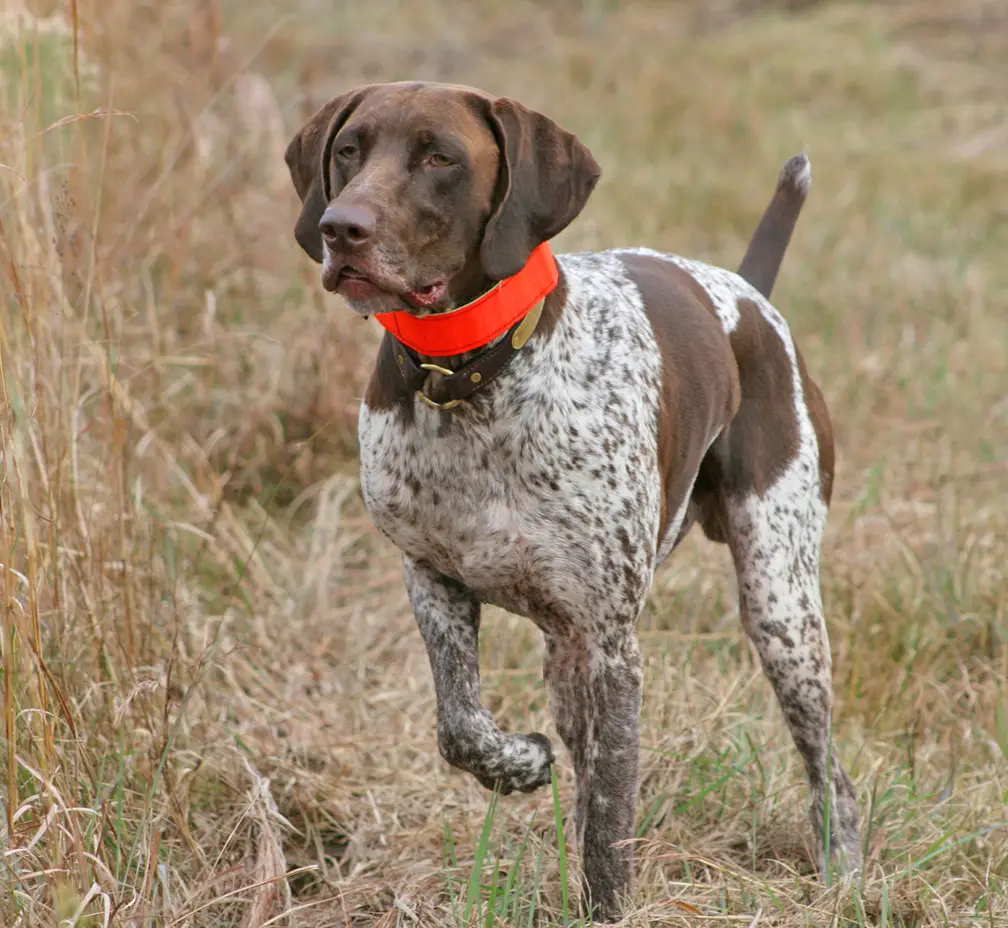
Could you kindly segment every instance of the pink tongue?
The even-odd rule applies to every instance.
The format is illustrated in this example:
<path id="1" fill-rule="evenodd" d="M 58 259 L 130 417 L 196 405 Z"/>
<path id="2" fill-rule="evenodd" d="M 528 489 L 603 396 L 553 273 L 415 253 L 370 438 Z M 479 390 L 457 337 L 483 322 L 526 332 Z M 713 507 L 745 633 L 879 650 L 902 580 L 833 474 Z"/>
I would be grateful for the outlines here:
<path id="1" fill-rule="evenodd" d="M 446 288 L 444 282 L 440 282 L 418 291 L 409 291 L 405 295 L 408 302 L 417 307 L 428 308 L 436 304 L 443 296 Z"/>

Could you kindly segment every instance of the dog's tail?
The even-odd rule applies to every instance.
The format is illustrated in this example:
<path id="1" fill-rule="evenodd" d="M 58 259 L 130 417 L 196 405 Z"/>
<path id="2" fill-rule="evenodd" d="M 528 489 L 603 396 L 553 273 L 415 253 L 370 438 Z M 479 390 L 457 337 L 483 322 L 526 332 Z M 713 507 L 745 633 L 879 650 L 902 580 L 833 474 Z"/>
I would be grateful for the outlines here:
<path id="1" fill-rule="evenodd" d="M 760 222 L 750 242 L 737 273 L 759 291 L 765 298 L 769 299 L 784 255 L 811 183 L 811 167 L 807 156 L 803 153 L 789 159 L 781 170 L 775 193 Z"/>

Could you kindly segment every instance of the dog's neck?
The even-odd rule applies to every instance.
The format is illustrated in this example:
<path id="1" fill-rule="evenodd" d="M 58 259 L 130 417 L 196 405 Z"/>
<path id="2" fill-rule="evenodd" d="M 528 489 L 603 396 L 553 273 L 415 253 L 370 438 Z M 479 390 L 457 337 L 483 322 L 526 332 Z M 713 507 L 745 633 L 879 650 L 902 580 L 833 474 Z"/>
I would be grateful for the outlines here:
<path id="1" fill-rule="evenodd" d="M 445 312 L 453 310 L 472 302 L 483 296 L 500 282 L 487 276 L 479 259 L 469 261 L 465 267 L 450 281 L 449 288 L 450 299 L 448 305 L 441 311 Z"/>
<path id="2" fill-rule="evenodd" d="M 442 312 L 448 312 L 473 302 L 486 294 L 497 285 L 498 281 L 491 279 L 485 274 L 481 262 L 475 261 L 461 271 L 450 287 L 451 298 L 448 305 Z M 446 357 L 440 357 L 414 352 L 422 363 L 433 363 L 454 371 L 458 370 L 474 358 L 482 351 L 499 343 L 507 333 L 503 333 L 484 345 L 471 351 Z"/>

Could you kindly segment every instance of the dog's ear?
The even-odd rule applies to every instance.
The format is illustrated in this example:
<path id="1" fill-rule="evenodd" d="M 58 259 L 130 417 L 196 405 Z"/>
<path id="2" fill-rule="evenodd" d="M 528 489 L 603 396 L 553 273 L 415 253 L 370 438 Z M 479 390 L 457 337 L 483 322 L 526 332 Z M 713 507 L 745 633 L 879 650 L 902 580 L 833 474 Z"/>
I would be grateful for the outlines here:
<path id="1" fill-rule="evenodd" d="M 302 203 L 302 209 L 295 225 L 295 239 L 314 261 L 321 263 L 323 259 L 322 239 L 319 224 L 329 200 L 327 173 L 332 140 L 370 88 L 363 87 L 335 97 L 319 109 L 293 138 L 286 149 L 285 158 L 295 189 Z"/>
<path id="2" fill-rule="evenodd" d="M 511 276 L 523 267 L 534 249 L 566 228 L 583 209 L 599 178 L 601 170 L 588 149 L 574 136 L 549 119 L 508 98 L 498 98 L 490 103 L 489 119 L 502 153 L 495 208 L 487 224 L 481 248 L 481 262 L 488 277 L 499 280 Z"/>

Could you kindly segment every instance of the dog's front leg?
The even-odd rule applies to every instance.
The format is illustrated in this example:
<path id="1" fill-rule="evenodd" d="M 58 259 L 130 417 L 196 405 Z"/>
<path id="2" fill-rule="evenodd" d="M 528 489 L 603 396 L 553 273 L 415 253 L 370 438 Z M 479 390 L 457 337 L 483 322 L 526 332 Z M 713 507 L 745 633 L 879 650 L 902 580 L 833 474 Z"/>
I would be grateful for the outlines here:
<path id="1" fill-rule="evenodd" d="M 498 786 L 504 795 L 516 791 L 529 792 L 548 783 L 554 757 L 549 741 L 543 734 L 515 735 L 502 733 L 480 701 L 480 682 L 478 660 L 478 637 L 481 605 L 463 585 L 407 557 L 404 561 L 406 586 L 418 625 L 426 645 L 434 679 L 437 702 L 437 729 L 439 750 L 447 763 L 471 773 L 488 789 Z"/>
<path id="2" fill-rule="evenodd" d="M 576 785 L 575 827 L 583 859 L 586 900 L 596 920 L 611 921 L 619 917 L 621 901 L 632 890 L 633 850 L 628 841 L 633 838 L 638 783 L 639 717 L 642 682 L 642 663 L 632 624 L 619 623 L 610 628 L 591 632 L 572 626 L 547 634 L 544 673 L 551 712 L 574 766 Z"/>

